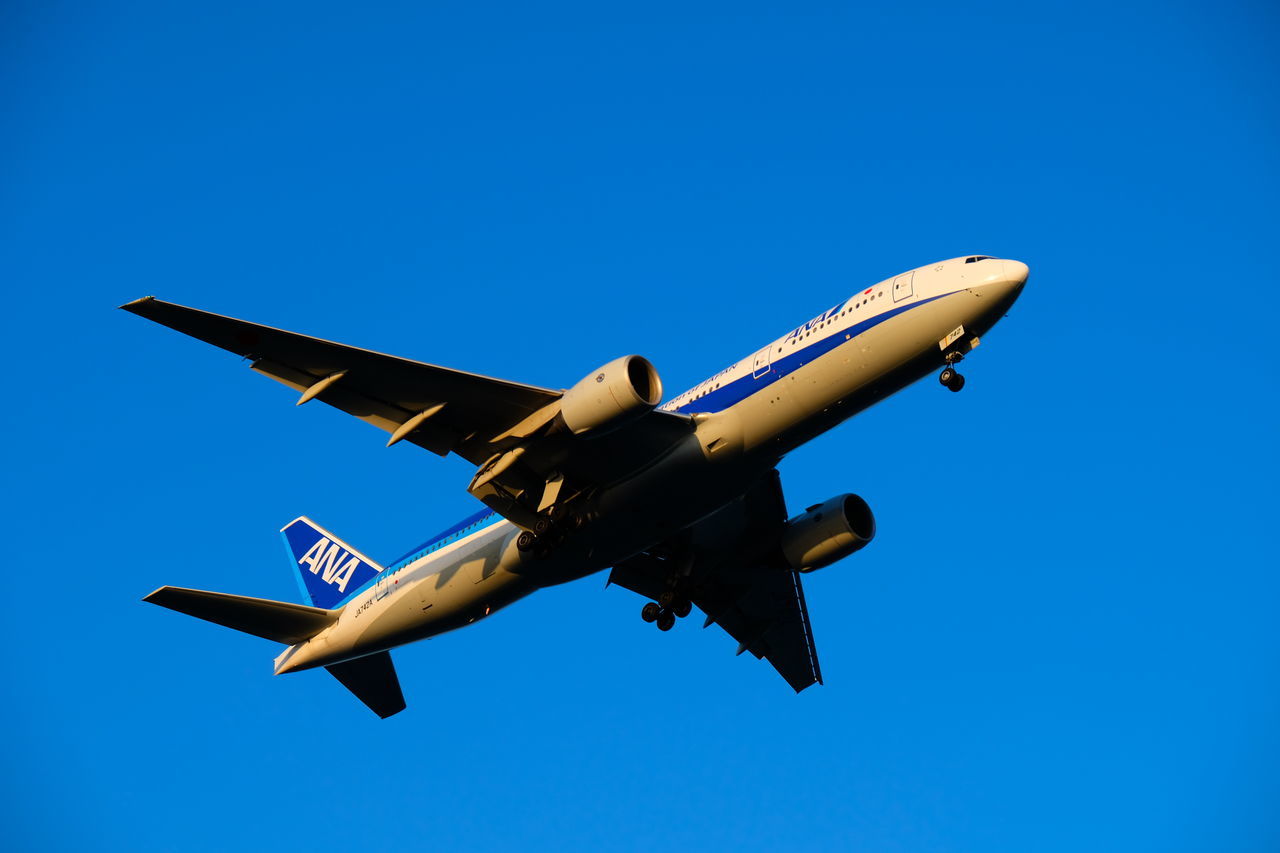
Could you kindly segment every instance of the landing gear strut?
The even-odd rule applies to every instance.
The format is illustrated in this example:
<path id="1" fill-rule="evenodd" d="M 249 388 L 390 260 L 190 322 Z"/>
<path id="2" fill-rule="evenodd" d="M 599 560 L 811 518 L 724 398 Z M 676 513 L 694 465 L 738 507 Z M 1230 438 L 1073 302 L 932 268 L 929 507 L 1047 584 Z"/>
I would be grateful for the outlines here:
<path id="1" fill-rule="evenodd" d="M 645 604 L 640 614 L 644 621 L 656 623 L 658 629 L 665 632 L 673 628 L 677 620 L 687 617 L 692 611 L 692 598 L 697 590 L 691 579 L 694 557 L 691 549 L 672 546 L 666 548 L 659 547 L 650 556 L 659 562 L 665 564 L 665 576 L 654 600 Z"/>
<path id="2" fill-rule="evenodd" d="M 953 392 L 958 392 L 964 387 L 965 379 L 953 366 L 964 358 L 960 352 L 953 352 L 946 355 L 947 366 L 939 376 L 939 383 Z"/>

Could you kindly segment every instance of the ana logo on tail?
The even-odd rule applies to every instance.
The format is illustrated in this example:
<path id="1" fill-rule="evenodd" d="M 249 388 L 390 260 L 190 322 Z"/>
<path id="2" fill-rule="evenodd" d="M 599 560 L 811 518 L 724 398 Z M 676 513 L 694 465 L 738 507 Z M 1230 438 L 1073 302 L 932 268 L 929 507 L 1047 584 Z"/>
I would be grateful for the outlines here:
<path id="1" fill-rule="evenodd" d="M 345 594 L 349 582 L 360 564 L 360 559 L 326 537 L 317 541 L 298 562 L 299 567 L 308 566 L 311 573 L 321 575 L 325 583 L 336 584 L 338 589 Z"/>
<path id="2" fill-rule="evenodd" d="M 281 531 L 305 599 L 317 607 L 330 609 L 340 605 L 350 595 L 354 594 L 382 571 L 382 567 L 332 533 L 320 527 L 304 516 L 289 523 Z"/>

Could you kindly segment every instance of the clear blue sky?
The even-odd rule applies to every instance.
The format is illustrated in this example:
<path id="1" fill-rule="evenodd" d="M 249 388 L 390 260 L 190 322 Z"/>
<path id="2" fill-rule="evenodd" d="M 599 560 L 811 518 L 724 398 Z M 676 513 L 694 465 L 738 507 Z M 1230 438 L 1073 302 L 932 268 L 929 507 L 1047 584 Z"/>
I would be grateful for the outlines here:
<path id="1" fill-rule="evenodd" d="M 218 4 L 8 2 L 0 14 L 0 278 L 5 290 L 3 447 L 7 582 L 0 822 L 11 850 L 548 850 L 1171 851 L 1280 850 L 1280 581 L 1276 554 L 1278 77 L 1276 10 L 1268 3 L 848 4 Z M 397 653 L 409 711 L 381 723 L 323 672 L 272 678 L 274 646 L 138 602 L 165 582 L 290 600 L 297 595 L 276 530 L 303 512 L 385 559 L 473 510 L 465 462 L 439 459 L 323 406 L 293 407 L 293 396 L 225 354 L 113 308 L 145 294 L 459 368 L 560 388 L 625 352 L 651 357 L 673 395 L 860 288 L 908 268 L 973 251 L 1020 258 L 1033 269 L 1025 296 L 968 363 L 962 395 L 925 381 L 794 454 L 781 465 L 791 508 L 855 490 L 875 507 L 881 535 L 868 550 L 807 580 L 826 684 L 796 697 L 771 670 L 693 619 L 664 636 L 638 620 L 640 598 L 592 578 L 534 596 L 486 623 Z"/>

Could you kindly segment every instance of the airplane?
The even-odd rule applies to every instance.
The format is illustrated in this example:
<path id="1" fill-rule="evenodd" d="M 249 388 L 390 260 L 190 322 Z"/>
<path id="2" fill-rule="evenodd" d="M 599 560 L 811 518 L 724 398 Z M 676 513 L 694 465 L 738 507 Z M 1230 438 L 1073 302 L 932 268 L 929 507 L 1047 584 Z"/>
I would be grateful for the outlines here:
<path id="1" fill-rule="evenodd" d="M 387 447 L 405 441 L 444 457 L 452 452 L 477 467 L 467 489 L 485 507 L 387 564 L 380 564 L 303 515 L 281 529 L 307 605 L 164 585 L 144 598 L 148 602 L 286 645 L 273 664 L 276 675 L 323 667 L 380 718 L 391 716 L 407 706 L 389 650 L 477 622 L 538 590 L 609 569 L 608 581 L 648 598 L 639 615 L 663 632 L 697 608 L 738 642 L 737 651 L 767 660 L 797 693 L 822 680 L 801 578 L 859 551 L 872 541 L 877 529 L 870 505 L 856 494 L 841 494 L 789 515 L 776 466 L 788 452 L 938 369 L 941 385 L 956 393 L 966 381 L 956 368 L 1023 292 L 1029 267 L 1016 260 L 974 254 L 920 267 L 865 288 L 664 404 L 661 378 L 649 360 L 635 354 L 611 360 L 564 391 L 536 387 L 373 352 L 144 297 L 120 308 L 247 358 L 253 370 L 299 392 L 298 405 L 317 399 L 389 432 Z"/>

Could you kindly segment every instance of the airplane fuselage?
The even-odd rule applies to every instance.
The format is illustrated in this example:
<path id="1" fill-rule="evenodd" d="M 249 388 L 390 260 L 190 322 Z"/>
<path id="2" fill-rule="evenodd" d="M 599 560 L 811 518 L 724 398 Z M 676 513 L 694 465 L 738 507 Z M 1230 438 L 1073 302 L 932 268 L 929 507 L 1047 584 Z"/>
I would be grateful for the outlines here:
<path id="1" fill-rule="evenodd" d="M 1028 269 L 1021 262 L 980 257 L 954 259 L 913 270 L 865 289 L 661 406 L 664 410 L 691 415 L 696 428 L 661 458 L 602 488 L 593 500 L 589 536 L 570 537 L 549 556 L 537 557 L 516 547 L 520 527 L 490 512 L 480 513 L 393 563 L 344 605 L 336 621 L 311 639 L 290 647 L 275 660 L 277 674 L 329 665 L 444 633 L 482 619 L 544 586 L 566 582 L 608 568 L 675 535 L 743 493 L 793 449 L 941 367 L 949 356 L 964 355 L 1002 317 L 1024 287 Z"/>

